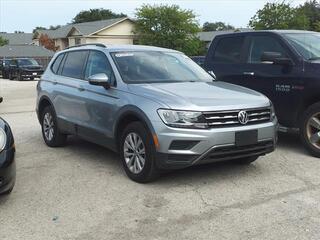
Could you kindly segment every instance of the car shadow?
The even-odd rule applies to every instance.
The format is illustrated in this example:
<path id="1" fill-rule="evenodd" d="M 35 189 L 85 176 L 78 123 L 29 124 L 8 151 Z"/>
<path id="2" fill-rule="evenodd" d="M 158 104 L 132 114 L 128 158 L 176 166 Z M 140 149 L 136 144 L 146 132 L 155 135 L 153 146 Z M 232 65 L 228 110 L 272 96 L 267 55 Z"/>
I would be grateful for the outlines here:
<path id="1" fill-rule="evenodd" d="M 10 199 L 10 195 L 6 194 L 0 194 L 0 206 L 4 204 Z"/>
<path id="2" fill-rule="evenodd" d="M 160 177 L 149 185 L 165 185 L 175 183 L 187 184 L 193 181 L 214 181 L 214 179 L 220 179 L 225 178 L 227 179 L 233 176 L 241 175 L 245 176 L 249 173 L 261 171 L 259 164 L 241 165 L 230 162 L 220 162 L 203 165 L 199 165 L 177 170 L 163 171 Z M 78 155 L 82 156 L 81 160 L 78 157 L 77 161 L 94 161 L 98 165 L 102 166 L 113 171 L 115 174 L 119 174 L 126 178 L 119 155 L 116 153 L 103 147 L 72 136 L 68 140 L 68 149 Z"/>
<path id="3" fill-rule="evenodd" d="M 306 155 L 310 155 L 304 147 L 300 139 L 299 133 L 279 133 L 278 137 L 278 143 L 277 147 L 285 150 L 290 151 L 294 153 Z"/>
<path id="4" fill-rule="evenodd" d="M 264 159 L 258 159 L 257 161 L 249 165 L 243 165 L 237 164 L 231 161 L 219 162 L 209 164 L 193 166 L 178 170 L 164 171 L 156 181 L 149 184 L 163 185 L 172 184 L 172 182 L 183 184 L 187 184 L 194 181 L 206 182 L 234 178 L 235 176 L 239 178 L 241 176 L 246 177 L 249 175 L 258 173 L 263 171 L 262 165 L 258 163 Z M 68 140 L 68 148 L 73 152 L 82 156 L 84 161 L 94 161 L 101 166 L 102 165 L 106 168 L 110 168 L 116 174 L 120 174 L 126 177 L 118 154 L 101 146 L 83 140 L 76 137 L 70 137 Z M 279 133 L 278 149 L 279 148 L 285 149 L 300 154 L 308 154 L 301 143 L 299 137 L 299 135 L 291 133 Z"/>

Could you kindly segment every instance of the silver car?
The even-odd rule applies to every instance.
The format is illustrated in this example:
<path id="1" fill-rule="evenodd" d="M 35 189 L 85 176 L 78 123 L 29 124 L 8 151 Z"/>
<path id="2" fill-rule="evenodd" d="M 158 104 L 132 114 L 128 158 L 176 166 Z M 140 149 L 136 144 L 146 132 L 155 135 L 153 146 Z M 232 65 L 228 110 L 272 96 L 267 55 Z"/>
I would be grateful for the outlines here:
<path id="1" fill-rule="evenodd" d="M 69 48 L 56 54 L 49 65 L 38 84 L 37 114 L 40 122 L 45 143 L 52 148 L 64 145 L 68 135 L 74 135 L 119 152 L 125 171 L 129 178 L 137 182 L 147 182 L 153 180 L 164 169 L 178 169 L 200 164 L 229 160 L 239 163 L 251 163 L 260 156 L 274 151 L 277 138 L 277 120 L 271 103 L 268 98 L 257 92 L 231 84 L 215 81 L 214 78 L 181 52 L 160 48 L 144 46 L 107 46 L 100 44 L 89 44 Z"/>

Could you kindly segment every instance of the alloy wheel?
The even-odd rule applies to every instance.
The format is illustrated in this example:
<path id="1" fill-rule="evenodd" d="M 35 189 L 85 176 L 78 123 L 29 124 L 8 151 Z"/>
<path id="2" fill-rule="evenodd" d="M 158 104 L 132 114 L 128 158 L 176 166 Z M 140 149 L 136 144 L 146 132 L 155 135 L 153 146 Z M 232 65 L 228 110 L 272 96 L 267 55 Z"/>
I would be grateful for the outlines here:
<path id="1" fill-rule="evenodd" d="M 307 125 L 307 136 L 310 143 L 315 147 L 320 150 L 320 112 L 319 112 L 315 114 L 308 120 Z"/>
<path id="2" fill-rule="evenodd" d="M 145 164 L 146 155 L 145 151 L 145 147 L 143 142 L 141 138 L 138 134 L 131 132 L 133 133 L 129 133 L 125 139 L 124 144 L 123 150 L 124 152 L 124 158 L 127 166 L 130 171 L 135 174 L 139 174 L 143 169 Z"/>
<path id="3" fill-rule="evenodd" d="M 54 125 L 53 118 L 51 114 L 47 112 L 44 116 L 43 121 L 43 129 L 45 137 L 48 141 L 51 141 L 53 139 L 54 135 Z"/>

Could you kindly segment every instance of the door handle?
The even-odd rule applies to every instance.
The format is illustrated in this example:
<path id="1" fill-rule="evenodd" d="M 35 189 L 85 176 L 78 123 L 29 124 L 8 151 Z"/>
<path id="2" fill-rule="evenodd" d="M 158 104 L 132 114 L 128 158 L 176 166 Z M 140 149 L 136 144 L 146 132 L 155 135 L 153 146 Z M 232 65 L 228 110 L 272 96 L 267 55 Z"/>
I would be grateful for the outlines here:
<path id="1" fill-rule="evenodd" d="M 255 74 L 254 72 L 243 72 L 243 75 L 252 76 L 256 75 Z"/>
<path id="2" fill-rule="evenodd" d="M 85 91 L 85 89 L 81 87 L 78 88 L 78 89 L 80 92 Z"/>

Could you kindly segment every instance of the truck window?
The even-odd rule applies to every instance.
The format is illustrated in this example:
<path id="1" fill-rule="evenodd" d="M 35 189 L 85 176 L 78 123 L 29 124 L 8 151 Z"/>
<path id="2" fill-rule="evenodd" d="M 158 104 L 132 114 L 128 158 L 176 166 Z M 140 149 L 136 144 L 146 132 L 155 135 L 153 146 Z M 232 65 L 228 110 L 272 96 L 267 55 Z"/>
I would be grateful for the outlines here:
<path id="1" fill-rule="evenodd" d="M 282 57 L 287 57 L 286 51 L 282 45 L 280 44 L 278 40 L 272 37 L 268 36 L 253 36 L 249 50 L 248 63 L 261 63 L 261 58 L 264 52 L 275 52 L 280 53 Z"/>
<path id="2" fill-rule="evenodd" d="M 238 37 L 229 37 L 223 38 L 218 42 L 213 58 L 213 62 L 220 63 L 239 63 L 241 59 L 241 53 L 244 43 L 245 37 L 240 36 Z"/>

